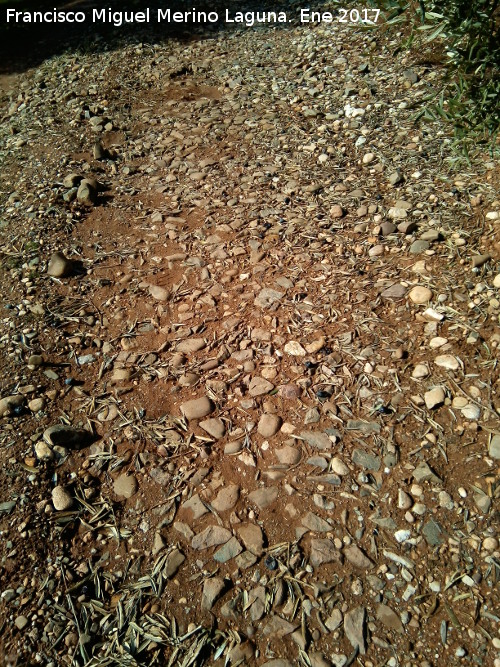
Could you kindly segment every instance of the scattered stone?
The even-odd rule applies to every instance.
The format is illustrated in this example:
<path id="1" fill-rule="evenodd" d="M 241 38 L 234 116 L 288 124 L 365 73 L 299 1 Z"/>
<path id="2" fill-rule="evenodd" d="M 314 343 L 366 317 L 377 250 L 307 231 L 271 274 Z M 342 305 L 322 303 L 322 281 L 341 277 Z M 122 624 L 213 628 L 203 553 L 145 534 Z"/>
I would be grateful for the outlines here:
<path id="1" fill-rule="evenodd" d="M 182 353 L 191 354 L 201 350 L 206 347 L 206 341 L 202 338 L 191 338 L 179 342 L 176 346 L 176 351 Z"/>
<path id="2" fill-rule="evenodd" d="M 416 365 L 412 373 L 412 378 L 415 379 L 421 379 L 427 377 L 429 374 L 429 370 L 426 364 L 425 364 L 419 363 L 421 364 L 416 364 Z"/>
<path id="3" fill-rule="evenodd" d="M 432 519 L 424 525 L 422 529 L 422 533 L 430 546 L 437 546 L 442 544 L 444 540 L 444 533 L 442 527 L 435 521 Z"/>
<path id="4" fill-rule="evenodd" d="M 321 451 L 328 450 L 332 448 L 333 444 L 329 437 L 326 433 L 317 431 L 302 431 L 299 436 L 310 446 Z"/>
<path id="5" fill-rule="evenodd" d="M 72 275 L 74 269 L 74 265 L 73 261 L 65 257 L 65 255 L 61 252 L 54 252 L 50 258 L 47 267 L 47 275 L 58 278 L 66 277 Z"/>
<path id="6" fill-rule="evenodd" d="M 55 510 L 60 511 L 65 511 L 69 509 L 73 506 L 73 498 L 66 488 L 59 486 L 55 486 L 52 491 L 52 502 Z"/>
<path id="7" fill-rule="evenodd" d="M 194 522 L 209 511 L 205 505 L 200 498 L 198 494 L 195 494 L 181 505 L 181 508 L 190 512 L 190 517 Z"/>
<path id="8" fill-rule="evenodd" d="M 290 446 L 283 446 L 285 447 L 276 450 L 276 455 L 280 463 L 284 465 L 295 465 L 299 462 L 301 458 L 301 454 L 300 450 L 294 447 Z"/>
<path id="9" fill-rule="evenodd" d="M 96 204 L 97 200 L 97 189 L 94 184 L 88 179 L 83 179 L 80 184 L 77 191 L 77 198 L 79 202 L 85 206 L 92 206 Z"/>
<path id="10" fill-rule="evenodd" d="M 491 254 L 487 253 L 486 254 L 482 254 L 476 255 L 472 257 L 472 267 L 475 268 L 479 268 L 492 259 L 492 258 Z"/>
<path id="11" fill-rule="evenodd" d="M 360 569 L 366 570 L 371 569 L 374 565 L 373 561 L 356 545 L 352 545 L 344 549 L 344 554 L 346 558 L 351 564 Z"/>
<path id="12" fill-rule="evenodd" d="M 368 470 L 375 471 L 376 473 L 379 469 L 380 471 L 381 461 L 379 457 L 368 452 L 364 450 L 358 448 L 353 451 L 352 456 L 352 461 L 357 465 Z"/>
<path id="13" fill-rule="evenodd" d="M 163 302 L 167 301 L 169 297 L 169 293 L 167 289 L 157 285 L 150 285 L 148 289 L 150 294 L 155 300 Z"/>
<path id="14" fill-rule="evenodd" d="M 364 607 L 358 607 L 347 612 L 344 617 L 344 630 L 347 638 L 354 649 L 358 649 L 360 654 L 364 655 L 366 651 L 366 611 Z"/>
<path id="15" fill-rule="evenodd" d="M 337 219 L 342 218 L 344 214 L 344 212 L 343 207 L 338 204 L 334 204 L 330 209 L 330 217 Z"/>
<path id="16" fill-rule="evenodd" d="M 313 568 L 315 568 L 325 563 L 336 562 L 341 562 L 342 557 L 339 551 L 330 539 L 312 539 L 311 541 L 309 562 Z"/>
<path id="17" fill-rule="evenodd" d="M 424 395 L 425 406 L 429 409 L 434 409 L 438 407 L 444 403 L 445 397 L 445 393 L 442 387 L 436 387 L 431 390 L 427 391 Z"/>
<path id="18" fill-rule="evenodd" d="M 201 603 L 201 610 L 210 611 L 217 600 L 220 598 L 226 587 L 224 579 L 217 577 L 213 577 L 204 581 Z"/>
<path id="19" fill-rule="evenodd" d="M 390 185 L 395 186 L 401 184 L 404 180 L 404 178 L 402 173 L 398 168 L 397 170 L 389 175 L 388 180 L 390 184 Z"/>
<path id="20" fill-rule="evenodd" d="M 199 426 L 205 431 L 212 437 L 216 439 L 220 439 L 224 437 L 225 433 L 225 426 L 223 421 L 219 418 L 212 418 L 199 422 Z"/>
<path id="21" fill-rule="evenodd" d="M 279 430 L 282 424 L 282 419 L 278 415 L 270 413 L 265 413 L 260 417 L 257 429 L 259 434 L 266 438 L 274 436 Z"/>
<path id="22" fill-rule="evenodd" d="M 264 309 L 272 307 L 275 303 L 280 301 L 284 295 L 284 293 L 270 288 L 265 288 L 260 291 L 258 296 L 254 299 L 254 304 Z"/>
<path id="23" fill-rule="evenodd" d="M 382 298 L 389 299 L 395 299 L 395 300 L 403 298 L 407 292 L 407 288 L 399 283 L 391 286 L 382 291 L 381 294 Z"/>
<path id="24" fill-rule="evenodd" d="M 136 478 L 132 475 L 127 473 L 123 473 L 116 478 L 114 482 L 113 487 L 114 492 L 117 496 L 122 497 L 127 499 L 132 497 L 137 492 L 138 488 L 138 483 Z"/>
<path id="25" fill-rule="evenodd" d="M 233 508 L 238 501 L 240 489 L 238 485 L 230 484 L 230 485 L 220 490 L 216 497 L 211 504 L 214 509 L 219 512 L 224 512 Z"/>
<path id="26" fill-rule="evenodd" d="M 427 303 L 431 300 L 432 296 L 432 291 L 425 287 L 420 286 L 416 286 L 410 291 L 408 295 L 411 301 L 416 304 L 423 304 Z"/>
<path id="27" fill-rule="evenodd" d="M 264 538 L 261 527 L 256 524 L 244 524 L 237 527 L 237 531 L 246 549 L 256 556 L 262 555 L 263 551 Z"/>
<path id="28" fill-rule="evenodd" d="M 249 392 L 250 396 L 255 397 L 262 395 L 267 394 L 274 389 L 274 385 L 267 380 L 261 377 L 256 376 L 252 378 L 249 387 Z"/>
<path id="29" fill-rule="evenodd" d="M 288 354 L 292 356 L 306 356 L 306 350 L 296 341 L 289 341 L 284 347 L 284 351 Z"/>
<path id="30" fill-rule="evenodd" d="M 428 241 L 422 240 L 415 240 L 411 245 L 409 249 L 409 253 L 412 254 L 420 254 L 424 252 L 430 248 L 430 244 Z"/>
<path id="31" fill-rule="evenodd" d="M 61 424 L 57 424 L 46 429 L 43 434 L 43 438 L 48 445 L 52 447 L 59 446 L 65 447 L 69 449 L 80 449 L 89 445 L 94 441 L 94 436 L 91 432 L 84 429 Z"/>
<path id="32" fill-rule="evenodd" d="M 495 459 L 500 459 L 500 435 L 492 435 L 491 439 L 489 444 L 488 451 L 489 456 Z"/>
<path id="33" fill-rule="evenodd" d="M 384 604 L 377 605 L 376 618 L 384 624 L 387 628 L 395 631 L 401 634 L 405 633 L 404 632 L 404 628 L 402 623 L 398 615 L 388 606 Z"/>
<path id="34" fill-rule="evenodd" d="M 192 549 L 201 550 L 227 543 L 232 536 L 230 531 L 218 525 L 210 525 L 198 534 L 196 534 L 191 543 Z"/>
<path id="35" fill-rule="evenodd" d="M 16 617 L 14 622 L 16 627 L 18 630 L 22 630 L 28 625 L 29 621 L 27 617 L 23 615 L 20 615 Z"/>
<path id="36" fill-rule="evenodd" d="M 302 525 L 311 531 L 316 532 L 328 532 L 332 530 L 332 526 L 326 521 L 315 514 L 309 511 L 301 520 Z"/>
<path id="37" fill-rule="evenodd" d="M 446 354 L 444 355 L 440 355 L 433 361 L 436 365 L 449 370 L 457 370 L 460 366 L 459 361 L 452 355 Z"/>
<path id="38" fill-rule="evenodd" d="M 338 627 L 340 627 L 343 621 L 343 615 L 340 609 L 335 608 L 330 615 L 325 621 L 325 625 L 330 632 L 334 632 Z"/>
<path id="39" fill-rule="evenodd" d="M 261 488 L 249 493 L 248 498 L 251 502 L 255 503 L 260 509 L 264 509 L 273 503 L 277 499 L 278 495 L 278 491 L 277 487 L 264 487 L 266 488 Z"/>
<path id="40" fill-rule="evenodd" d="M 211 401 L 207 396 L 202 396 L 204 397 L 197 398 L 181 404 L 180 409 L 185 418 L 189 421 L 195 419 L 200 419 L 207 416 L 213 412 L 214 407 Z"/>

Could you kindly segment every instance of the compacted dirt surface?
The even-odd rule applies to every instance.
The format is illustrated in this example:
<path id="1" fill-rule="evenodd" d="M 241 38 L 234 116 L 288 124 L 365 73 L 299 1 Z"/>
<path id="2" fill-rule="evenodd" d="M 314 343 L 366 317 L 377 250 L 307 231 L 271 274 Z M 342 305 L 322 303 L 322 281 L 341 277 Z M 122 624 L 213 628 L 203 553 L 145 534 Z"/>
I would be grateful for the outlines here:
<path id="1" fill-rule="evenodd" d="M 500 206 L 496 165 L 487 153 L 467 164 L 457 161 L 445 127 L 415 124 L 415 116 L 443 77 L 438 58 L 400 48 L 403 37 L 380 20 L 376 29 L 347 24 L 244 27 L 155 43 L 126 40 L 115 48 L 72 49 L 2 81 L 1 117 L 0 522 L 0 661 L 1 665 L 120 665 L 318 667 L 426 667 L 446 665 L 495 666 L 500 665 L 498 511 L 500 443 L 498 366 L 500 298 Z"/>

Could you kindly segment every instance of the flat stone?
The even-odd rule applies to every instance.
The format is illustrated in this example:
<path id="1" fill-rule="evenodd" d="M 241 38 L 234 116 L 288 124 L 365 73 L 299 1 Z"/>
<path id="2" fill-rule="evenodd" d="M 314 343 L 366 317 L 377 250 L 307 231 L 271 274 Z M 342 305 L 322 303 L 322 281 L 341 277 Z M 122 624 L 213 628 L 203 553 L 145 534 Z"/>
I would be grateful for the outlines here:
<path id="1" fill-rule="evenodd" d="M 492 435 L 488 448 L 488 452 L 489 456 L 495 459 L 500 459 L 500 435 Z"/>
<path id="2" fill-rule="evenodd" d="M 224 437 L 225 433 L 225 426 L 223 421 L 219 418 L 212 418 L 199 422 L 199 426 L 211 436 L 216 439 L 220 439 Z"/>
<path id="3" fill-rule="evenodd" d="M 432 291 L 425 287 L 421 286 L 417 286 L 411 289 L 408 295 L 409 298 L 413 303 L 418 304 L 423 304 L 427 303 L 431 300 L 432 296 Z"/>
<path id="4" fill-rule="evenodd" d="M 332 530 L 332 526 L 326 521 L 312 512 L 308 512 L 301 520 L 302 525 L 311 531 L 316 532 L 328 532 Z"/>
<path id="5" fill-rule="evenodd" d="M 401 634 L 405 633 L 404 632 L 404 628 L 400 618 L 390 607 L 384 604 L 378 604 L 376 612 L 376 616 L 377 620 L 381 621 L 384 626 Z"/>
<path id="6" fill-rule="evenodd" d="M 429 374 L 429 370 L 426 364 L 425 364 L 419 363 L 421 364 L 416 364 L 414 369 L 412 373 L 412 378 L 415 379 L 421 379 L 428 376 Z"/>
<path id="7" fill-rule="evenodd" d="M 169 291 L 161 286 L 155 285 L 150 285 L 148 289 L 150 294 L 155 300 L 164 302 L 168 300 L 169 296 Z"/>
<path id="8" fill-rule="evenodd" d="M 282 420 L 280 416 L 272 413 L 265 413 L 261 415 L 258 424 L 257 429 L 260 435 L 267 438 L 274 436 L 279 430 L 282 424 Z"/>
<path id="9" fill-rule="evenodd" d="M 439 477 L 425 461 L 423 461 L 417 466 L 413 472 L 413 478 L 419 483 L 425 481 L 433 482 L 434 483 L 439 484 L 443 481 Z"/>
<path id="10" fill-rule="evenodd" d="M 334 632 L 341 625 L 343 621 L 343 615 L 341 610 L 335 607 L 329 617 L 325 619 L 325 625 L 330 632 Z"/>
<path id="11" fill-rule="evenodd" d="M 34 449 L 36 457 L 40 460 L 45 461 L 49 461 L 54 459 L 55 455 L 52 449 L 48 445 L 48 444 L 43 441 L 40 441 L 35 444 Z"/>
<path id="12" fill-rule="evenodd" d="M 292 383 L 287 383 L 289 384 L 281 385 L 278 389 L 278 395 L 283 398 L 287 400 L 292 400 L 300 398 L 302 392 L 301 388 L 297 385 Z"/>
<path id="13" fill-rule="evenodd" d="M 442 544 L 444 540 L 444 532 L 442 527 L 435 521 L 431 518 L 422 528 L 422 532 L 427 542 L 431 546 L 438 546 Z"/>
<path id="14" fill-rule="evenodd" d="M 196 352 L 201 350 L 206 347 L 206 341 L 202 338 L 190 338 L 179 342 L 176 346 L 176 351 L 187 354 Z"/>
<path id="15" fill-rule="evenodd" d="M 198 550 L 202 550 L 228 542 L 232 535 L 230 531 L 218 525 L 210 525 L 198 534 L 196 534 L 191 543 L 192 548 Z"/>
<path id="16" fill-rule="evenodd" d="M 254 300 L 254 304 L 264 309 L 269 308 L 275 303 L 279 301 L 284 297 L 284 293 L 270 288 L 263 288 Z"/>
<path id="17" fill-rule="evenodd" d="M 268 662 L 262 664 L 262 667 L 294 667 L 293 663 L 286 659 L 280 658 L 276 658 L 278 659 L 274 659 L 267 661 Z"/>
<path id="18" fill-rule="evenodd" d="M 368 452 L 364 450 L 358 448 L 353 451 L 352 456 L 352 462 L 367 470 L 376 471 L 380 470 L 381 462 L 379 457 Z"/>
<path id="19" fill-rule="evenodd" d="M 22 630 L 28 625 L 29 621 L 27 617 L 23 615 L 20 615 L 15 618 L 14 624 L 18 630 Z"/>
<path id="20" fill-rule="evenodd" d="M 481 412 L 480 407 L 474 404 L 469 403 L 461 409 L 461 413 L 466 419 L 473 420 L 479 420 Z"/>
<path id="21" fill-rule="evenodd" d="M 215 552 L 213 556 L 214 560 L 221 563 L 224 563 L 234 558 L 240 554 L 243 550 L 237 539 L 234 536 Z"/>
<path id="22" fill-rule="evenodd" d="M 56 486 L 52 491 L 52 502 L 55 510 L 60 511 L 64 511 L 70 509 L 73 505 L 74 501 L 71 495 L 64 487 L 60 486 Z"/>
<path id="23" fill-rule="evenodd" d="M 343 207 L 338 204 L 334 204 L 330 209 L 330 217 L 334 218 L 335 219 L 342 218 L 344 214 L 344 212 Z"/>
<path id="24" fill-rule="evenodd" d="M 331 667 L 331 662 L 325 658 L 323 654 L 319 652 L 308 652 L 311 667 Z"/>
<path id="25" fill-rule="evenodd" d="M 270 382 L 262 377 L 257 376 L 252 378 L 250 382 L 249 388 L 249 392 L 250 396 L 255 397 L 262 395 L 267 394 L 274 389 L 274 385 Z"/>
<path id="26" fill-rule="evenodd" d="M 118 496 L 125 498 L 130 498 L 137 492 L 138 488 L 138 484 L 137 480 L 134 476 L 127 473 L 123 473 L 116 478 L 114 482 L 113 487 L 114 493 Z"/>
<path id="27" fill-rule="evenodd" d="M 168 554 L 166 561 L 163 571 L 163 575 L 167 578 L 174 577 L 180 567 L 185 561 L 185 557 L 179 549 L 175 548 Z"/>
<path id="28" fill-rule="evenodd" d="M 330 463 L 330 467 L 333 472 L 342 477 L 350 474 L 350 471 L 347 465 L 338 457 L 333 457 Z"/>
<path id="29" fill-rule="evenodd" d="M 263 630 L 263 635 L 272 639 L 278 639 L 290 634 L 296 630 L 298 626 L 298 623 L 291 623 L 285 619 L 275 614 L 270 617 Z"/>
<path id="30" fill-rule="evenodd" d="M 380 425 L 376 422 L 366 422 L 362 420 L 348 420 L 346 426 L 346 430 L 354 430 L 362 432 L 365 435 L 375 434 L 379 434 L 381 429 Z"/>
<path id="31" fill-rule="evenodd" d="M 187 420 L 200 419 L 209 415 L 214 409 L 213 404 L 207 396 L 202 396 L 202 397 L 188 401 L 180 405 L 180 409 L 184 416 Z"/>
<path id="32" fill-rule="evenodd" d="M 433 409 L 443 404 L 445 397 L 445 393 L 442 387 L 436 387 L 424 393 L 424 399 L 427 409 Z"/>
<path id="33" fill-rule="evenodd" d="M 360 654 L 364 655 L 366 651 L 366 612 L 365 608 L 361 606 L 347 612 L 344 617 L 344 630 L 347 638 L 355 650 L 358 649 Z"/>
<path id="34" fill-rule="evenodd" d="M 381 294 L 382 298 L 391 299 L 401 299 L 406 295 L 407 289 L 406 287 L 398 283 L 383 290 Z"/>
<path id="35" fill-rule="evenodd" d="M 301 431 L 300 436 L 307 444 L 316 449 L 321 450 L 328 450 L 332 448 L 333 444 L 329 437 L 326 433 L 319 431 Z"/>
<path id="36" fill-rule="evenodd" d="M 412 254 L 420 254 L 424 252 L 429 249 L 430 245 L 431 244 L 427 241 L 423 240 L 415 240 L 411 245 L 409 249 L 409 253 Z"/>
<path id="37" fill-rule="evenodd" d="M 77 191 L 77 198 L 79 202 L 86 206 L 92 206 L 96 203 L 97 199 L 97 189 L 91 181 L 87 179 L 83 179 L 80 184 Z"/>
<path id="38" fill-rule="evenodd" d="M 260 509 L 264 509 L 273 503 L 277 498 L 279 493 L 277 487 L 263 487 L 265 488 L 260 488 L 248 494 L 248 499 L 252 502 L 256 504 Z"/>
<path id="39" fill-rule="evenodd" d="M 403 182 L 404 178 L 402 173 L 398 168 L 397 170 L 389 175 L 388 179 L 389 183 L 393 186 L 395 186 Z"/>
<path id="40" fill-rule="evenodd" d="M 240 487 L 231 483 L 230 485 L 220 490 L 216 497 L 211 504 L 214 509 L 219 512 L 224 512 L 233 508 L 236 504 L 239 497 Z"/>
<path id="41" fill-rule="evenodd" d="M 458 370 L 460 366 L 459 362 L 455 356 L 448 354 L 440 355 L 434 359 L 434 363 L 439 366 L 448 370 Z"/>
<path id="42" fill-rule="evenodd" d="M 343 553 L 348 561 L 357 568 L 365 570 L 370 569 L 374 566 L 373 562 L 358 546 L 353 544 L 345 548 Z"/>
<path id="43" fill-rule="evenodd" d="M 440 238 L 440 233 L 439 231 L 434 229 L 430 229 L 421 234 L 420 238 L 423 240 L 431 242 L 435 242 L 439 240 Z"/>
<path id="44" fill-rule="evenodd" d="M 341 562 L 342 557 L 338 549 L 334 545 L 333 541 L 329 539 L 311 539 L 309 562 L 313 568 L 317 567 L 325 563 L 336 562 Z"/>
<path id="45" fill-rule="evenodd" d="M 297 464 L 300 460 L 301 454 L 300 450 L 294 447 L 288 445 L 276 450 L 275 453 L 280 463 L 284 465 L 293 465 Z"/>
<path id="46" fill-rule="evenodd" d="M 217 577 L 212 577 L 204 581 L 201 603 L 201 610 L 210 611 L 225 589 L 226 585 L 224 579 Z"/>
<path id="47" fill-rule="evenodd" d="M 191 519 L 194 521 L 198 519 L 209 511 L 205 505 L 201 500 L 198 494 L 194 494 L 190 499 L 186 501 L 181 505 L 181 509 L 189 511 L 191 514 Z"/>
<path id="48" fill-rule="evenodd" d="M 284 351 L 288 354 L 292 356 L 306 356 L 306 351 L 302 345 L 296 341 L 290 341 L 284 345 Z"/>
<path id="49" fill-rule="evenodd" d="M 416 222 L 408 219 L 398 224 L 398 231 L 406 235 L 409 235 L 413 233 L 417 230 L 418 226 Z"/>
<path id="50" fill-rule="evenodd" d="M 262 530 L 257 524 L 243 524 L 236 527 L 238 534 L 247 550 L 257 556 L 262 555 L 263 551 L 264 538 Z"/>
<path id="51" fill-rule="evenodd" d="M 255 655 L 255 648 L 252 642 L 246 640 L 245 642 L 238 644 L 231 649 L 228 654 L 227 657 L 229 661 L 228 665 L 249 665 L 253 659 Z"/>
<path id="52" fill-rule="evenodd" d="M 47 275 L 58 278 L 70 276 L 74 270 L 74 265 L 73 261 L 65 257 L 65 255 L 61 252 L 55 252 L 50 258 L 47 267 Z"/>
<path id="53" fill-rule="evenodd" d="M 224 453 L 227 454 L 235 454 L 241 452 L 244 446 L 243 441 L 233 441 L 228 443 L 227 443 L 224 448 Z"/>
<path id="54" fill-rule="evenodd" d="M 165 540 L 159 532 L 156 532 L 154 536 L 152 550 L 152 555 L 154 556 L 161 552 L 167 545 L 166 541 Z"/>
<path id="55" fill-rule="evenodd" d="M 390 222 L 383 222 L 380 226 L 380 232 L 383 237 L 387 236 L 396 232 L 397 230 L 397 226 Z"/>

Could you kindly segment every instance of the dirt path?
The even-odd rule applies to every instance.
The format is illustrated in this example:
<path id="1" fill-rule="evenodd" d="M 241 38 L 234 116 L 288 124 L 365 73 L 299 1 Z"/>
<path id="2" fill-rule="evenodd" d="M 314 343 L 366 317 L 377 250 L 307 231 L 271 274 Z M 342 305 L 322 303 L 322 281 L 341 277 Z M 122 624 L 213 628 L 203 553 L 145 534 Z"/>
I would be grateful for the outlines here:
<path id="1" fill-rule="evenodd" d="M 397 36 L 383 30 L 366 32 L 352 26 L 296 26 L 288 30 L 244 29 L 190 43 L 131 44 L 110 52 L 60 55 L 23 75 L 3 96 L 1 215 L 2 280 L 0 442 L 0 532 L 4 548 L 0 563 L 0 663 L 7 665 L 265 665 L 269 667 L 497 665 L 500 555 L 497 533 L 500 432 L 498 424 L 499 212 L 496 165 L 485 158 L 459 170 L 451 162 L 445 129 L 415 126 L 413 116 L 442 74 L 404 51 L 394 56 Z"/>

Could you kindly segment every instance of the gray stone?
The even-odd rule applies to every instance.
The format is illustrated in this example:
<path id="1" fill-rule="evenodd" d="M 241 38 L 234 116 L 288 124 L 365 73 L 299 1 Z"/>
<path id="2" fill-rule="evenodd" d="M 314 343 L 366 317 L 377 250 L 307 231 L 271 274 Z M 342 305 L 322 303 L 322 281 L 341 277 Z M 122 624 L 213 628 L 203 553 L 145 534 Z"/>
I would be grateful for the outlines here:
<path id="1" fill-rule="evenodd" d="M 179 352 L 189 354 L 202 350 L 206 347 L 206 341 L 202 338 L 191 338 L 179 342 L 176 346 L 176 351 Z"/>
<path id="2" fill-rule="evenodd" d="M 220 439 L 224 437 L 225 433 L 225 426 L 223 421 L 219 418 L 212 418 L 199 422 L 199 426 L 211 436 L 216 439 Z"/>
<path id="3" fill-rule="evenodd" d="M 332 530 L 332 526 L 326 521 L 315 514 L 309 511 L 301 520 L 302 525 L 306 527 L 309 530 L 315 532 L 328 532 Z"/>
<path id="4" fill-rule="evenodd" d="M 255 397 L 266 394 L 274 389 L 274 385 L 270 382 L 262 377 L 257 376 L 252 378 L 250 382 L 249 388 L 249 392 L 250 396 Z"/>
<path id="5" fill-rule="evenodd" d="M 342 558 L 341 554 L 330 539 L 318 539 L 311 539 L 311 547 L 309 561 L 312 567 L 317 567 L 325 563 L 336 562 L 341 562 Z"/>
<path id="6" fill-rule="evenodd" d="M 166 289 L 158 285 L 149 285 L 148 289 L 150 294 L 155 300 L 164 302 L 168 300 L 169 296 L 169 291 Z"/>
<path id="7" fill-rule="evenodd" d="M 187 420 L 200 419 L 209 415 L 214 409 L 213 404 L 207 396 L 205 396 L 188 401 L 180 405 L 181 411 Z"/>
<path id="8" fill-rule="evenodd" d="M 284 465 L 293 465 L 297 464 L 300 460 L 301 454 L 300 450 L 294 447 L 288 445 L 276 450 L 276 455 L 280 463 Z"/>
<path id="9" fill-rule="evenodd" d="M 89 179 L 83 179 L 80 184 L 77 191 L 77 198 L 79 202 L 86 206 L 92 206 L 96 203 L 97 199 L 97 188 L 94 182 Z"/>
<path id="10" fill-rule="evenodd" d="M 360 569 L 365 569 L 363 570 L 371 569 L 374 565 L 373 561 L 356 545 L 351 545 L 344 549 L 344 554 L 346 558 L 351 564 Z"/>
<path id="11" fill-rule="evenodd" d="M 404 178 L 402 173 L 398 168 L 397 170 L 389 175 L 388 179 L 389 183 L 393 186 L 395 186 L 403 182 Z"/>
<path id="12" fill-rule="evenodd" d="M 232 538 L 221 547 L 214 553 L 213 557 L 217 562 L 224 563 L 230 560 L 240 554 L 243 550 L 237 539 L 233 536 Z"/>
<path id="13" fill-rule="evenodd" d="M 435 521 L 431 519 L 422 527 L 422 532 L 427 542 L 431 546 L 437 546 L 443 543 L 444 537 L 444 533 L 442 527 Z"/>
<path id="14" fill-rule="evenodd" d="M 430 481 L 437 484 L 440 484 L 442 480 L 439 477 L 425 461 L 417 466 L 413 473 L 414 479 L 419 483 L 425 481 Z"/>
<path id="15" fill-rule="evenodd" d="M 360 654 L 364 655 L 366 651 L 366 612 L 365 608 L 361 606 L 347 612 L 344 617 L 344 630 L 347 638 L 354 649 L 358 649 Z"/>
<path id="16" fill-rule="evenodd" d="M 412 220 L 404 220 L 404 221 L 398 224 L 398 231 L 406 235 L 407 235 L 411 234 L 417 230 L 418 226 L 416 222 Z"/>
<path id="17" fill-rule="evenodd" d="M 168 554 L 163 572 L 164 576 L 168 578 L 174 577 L 178 570 L 185 560 L 185 557 L 179 549 L 175 548 Z"/>
<path id="18" fill-rule="evenodd" d="M 404 628 L 400 618 L 390 607 L 384 604 L 377 605 L 376 618 L 380 621 L 388 628 L 394 630 L 402 635 L 404 632 Z"/>
<path id="19" fill-rule="evenodd" d="M 356 430 L 361 432 L 365 435 L 376 434 L 380 433 L 381 427 L 377 422 L 366 422 L 362 420 L 351 420 L 353 419 L 347 421 L 346 430 Z"/>
<path id="20" fill-rule="evenodd" d="M 495 459 L 500 459 L 500 435 L 493 435 L 491 438 L 488 449 L 489 456 Z"/>
<path id="21" fill-rule="evenodd" d="M 275 303 L 282 299 L 285 293 L 269 288 L 263 288 L 254 300 L 254 304 L 262 308 L 269 308 Z"/>
<path id="22" fill-rule="evenodd" d="M 398 283 L 393 285 L 392 285 L 381 292 L 382 298 L 389 299 L 401 299 L 406 295 L 407 289 L 406 287 Z"/>
<path id="23" fill-rule="evenodd" d="M 217 577 L 213 577 L 204 581 L 201 603 L 201 610 L 210 611 L 215 603 L 225 590 L 226 586 L 224 579 Z"/>
<path id="24" fill-rule="evenodd" d="M 191 515 L 191 520 L 197 520 L 202 516 L 209 511 L 205 505 L 200 498 L 198 494 L 195 494 L 181 505 L 181 509 L 189 511 Z"/>
<path id="25" fill-rule="evenodd" d="M 117 496 L 122 497 L 127 499 L 133 496 L 137 492 L 138 488 L 138 484 L 137 480 L 134 476 L 127 473 L 123 473 L 116 478 L 114 482 L 113 487 L 114 492 Z"/>
<path id="26" fill-rule="evenodd" d="M 343 621 L 343 615 L 340 609 L 336 608 L 332 611 L 329 617 L 325 619 L 325 625 L 330 632 L 334 632 L 341 625 Z"/>
<path id="27" fill-rule="evenodd" d="M 260 509 L 264 509 L 273 503 L 277 499 L 278 495 L 278 491 L 277 487 L 264 487 L 256 490 L 248 494 L 248 499 L 252 502 L 256 504 Z"/>
<path id="28" fill-rule="evenodd" d="M 257 556 L 262 555 L 263 551 L 264 538 L 261 527 L 256 524 L 245 524 L 241 525 L 238 525 L 236 529 L 246 549 Z"/>
<path id="29" fill-rule="evenodd" d="M 364 450 L 358 448 L 353 451 L 352 455 L 352 459 L 353 463 L 360 466 L 365 469 L 377 472 L 379 470 L 381 465 L 381 461 L 379 457 L 372 454 Z"/>
<path id="30" fill-rule="evenodd" d="M 307 444 L 316 449 L 321 450 L 327 450 L 332 448 L 333 444 L 329 437 L 326 433 L 318 431 L 301 431 L 300 436 Z"/>
<path id="31" fill-rule="evenodd" d="M 233 508 L 236 504 L 238 500 L 240 488 L 237 485 L 232 484 L 220 490 L 216 498 L 212 502 L 211 504 L 214 509 L 219 512 L 224 512 L 229 510 Z"/>
<path id="32" fill-rule="evenodd" d="M 422 240 L 415 240 L 411 245 L 409 249 L 409 253 L 412 254 L 420 254 L 424 252 L 430 248 L 430 244 L 428 241 Z"/>
<path id="33" fill-rule="evenodd" d="M 230 531 L 218 525 L 211 525 L 193 537 L 191 544 L 192 548 L 198 550 L 202 550 L 219 545 L 224 544 L 230 540 L 232 536 Z"/>

